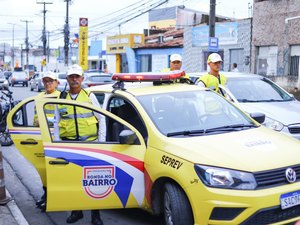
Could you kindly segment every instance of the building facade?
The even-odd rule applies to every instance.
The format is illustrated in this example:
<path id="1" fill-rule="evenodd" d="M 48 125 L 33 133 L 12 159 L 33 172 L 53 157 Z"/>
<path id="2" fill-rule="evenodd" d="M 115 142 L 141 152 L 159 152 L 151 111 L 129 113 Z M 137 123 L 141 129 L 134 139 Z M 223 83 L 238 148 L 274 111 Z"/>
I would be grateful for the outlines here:
<path id="1" fill-rule="evenodd" d="M 269 76 L 275 76 L 277 80 L 282 79 L 286 82 L 285 86 L 291 83 L 299 83 L 300 65 L 299 66 L 300 50 L 300 41 L 299 37 L 300 29 L 300 1 L 296 0 L 254 0 L 253 9 L 253 36 L 252 41 L 253 45 L 252 50 L 252 71 L 261 74 Z"/>
<path id="2" fill-rule="evenodd" d="M 222 70 L 230 72 L 232 63 L 237 63 L 240 72 L 250 72 L 251 64 L 251 30 L 252 18 L 249 19 L 239 20 L 231 22 L 226 22 L 216 23 L 215 28 L 215 37 L 217 37 L 219 42 L 219 49 L 218 53 L 222 56 L 223 60 Z M 204 24 L 196 27 L 186 27 L 184 34 L 183 63 L 187 72 L 192 72 L 207 71 L 207 58 L 210 52 L 209 49 L 209 26 Z"/>

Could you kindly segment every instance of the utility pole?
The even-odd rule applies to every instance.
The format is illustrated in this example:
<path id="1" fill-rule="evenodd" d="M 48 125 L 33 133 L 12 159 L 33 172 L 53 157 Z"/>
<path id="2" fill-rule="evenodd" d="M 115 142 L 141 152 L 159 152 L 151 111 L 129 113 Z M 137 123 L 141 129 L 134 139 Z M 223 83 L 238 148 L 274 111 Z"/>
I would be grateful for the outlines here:
<path id="1" fill-rule="evenodd" d="M 13 71 L 14 67 L 14 26 L 17 24 L 13 23 L 9 23 L 7 24 L 13 25 L 12 34 L 12 41 L 11 56 L 11 60 L 12 58 L 11 64 L 11 68 Z"/>
<path id="2" fill-rule="evenodd" d="M 65 58 L 64 62 L 65 60 L 65 65 L 68 66 L 68 62 L 69 46 L 69 33 L 70 35 L 69 26 L 69 2 L 72 0 L 64 0 L 66 3 L 66 17 L 64 29 L 64 48 Z"/>
<path id="3" fill-rule="evenodd" d="M 209 23 L 209 37 L 215 37 L 215 12 L 216 4 L 216 0 L 210 0 L 210 8 Z"/>
<path id="4" fill-rule="evenodd" d="M 47 35 L 48 33 L 47 39 L 48 37 L 47 48 L 47 62 L 49 62 L 50 52 L 50 44 L 49 46 L 50 38 L 50 33 L 48 30 Z"/>
<path id="5" fill-rule="evenodd" d="M 50 2 L 37 2 L 37 4 L 42 4 L 44 5 L 43 10 L 43 30 L 42 34 L 43 50 L 43 55 L 46 59 L 47 49 L 47 45 L 46 47 L 47 43 L 46 30 L 46 4 L 53 4 Z M 43 70 L 43 65 L 42 67 L 42 72 Z"/>
<path id="6" fill-rule="evenodd" d="M 26 50 L 25 48 L 26 52 L 26 67 L 28 70 L 29 60 L 29 45 L 28 30 L 28 24 L 29 22 L 33 22 L 34 21 L 22 20 L 21 21 L 21 22 L 25 22 L 26 24 L 26 36 L 25 40 Z"/>

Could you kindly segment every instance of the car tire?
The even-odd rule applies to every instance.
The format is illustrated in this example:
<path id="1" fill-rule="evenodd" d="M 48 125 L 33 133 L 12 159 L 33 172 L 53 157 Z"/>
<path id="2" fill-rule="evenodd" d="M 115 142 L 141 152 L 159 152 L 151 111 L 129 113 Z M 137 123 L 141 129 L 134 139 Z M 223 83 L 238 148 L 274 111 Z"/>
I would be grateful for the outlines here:
<path id="1" fill-rule="evenodd" d="M 189 202 L 187 197 L 182 189 L 177 185 L 170 183 L 166 183 L 164 189 L 163 204 L 165 224 L 168 225 L 192 225 L 194 224 L 194 220 L 192 210 Z"/>

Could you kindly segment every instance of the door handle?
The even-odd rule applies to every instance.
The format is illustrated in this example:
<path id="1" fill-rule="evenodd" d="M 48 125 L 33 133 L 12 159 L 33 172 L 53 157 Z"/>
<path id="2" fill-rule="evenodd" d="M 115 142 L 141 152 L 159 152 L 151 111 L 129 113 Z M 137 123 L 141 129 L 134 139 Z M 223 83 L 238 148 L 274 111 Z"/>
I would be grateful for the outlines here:
<path id="1" fill-rule="evenodd" d="M 39 143 L 36 141 L 21 141 L 20 144 L 25 145 L 35 145 Z"/>
<path id="2" fill-rule="evenodd" d="M 52 160 L 48 162 L 50 163 L 48 164 L 53 165 L 66 165 L 70 163 L 65 159 L 63 158 L 58 158 L 56 158 L 61 160 L 59 161 Z M 63 160 L 65 161 L 60 161 Z"/>

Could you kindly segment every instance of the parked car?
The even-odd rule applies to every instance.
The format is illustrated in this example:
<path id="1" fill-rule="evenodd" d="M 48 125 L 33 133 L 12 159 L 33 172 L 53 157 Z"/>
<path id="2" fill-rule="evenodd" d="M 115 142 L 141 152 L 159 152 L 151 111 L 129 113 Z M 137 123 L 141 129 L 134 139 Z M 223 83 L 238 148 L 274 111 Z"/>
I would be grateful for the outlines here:
<path id="1" fill-rule="evenodd" d="M 58 82 L 57 90 L 61 91 L 65 90 L 69 90 L 69 86 L 67 81 L 66 78 L 66 72 L 59 72 L 58 74 L 57 72 Z"/>
<path id="2" fill-rule="evenodd" d="M 205 225 L 212 224 L 233 225 L 291 224 L 299 220 L 300 200 L 300 141 L 267 128 L 254 120 L 263 121 L 263 115 L 252 114 L 253 119 L 235 105 L 214 92 L 188 83 L 181 79 L 183 73 L 173 72 L 164 75 L 151 73 L 117 74 L 113 76 L 114 84 L 95 86 L 88 89 L 97 96 L 102 96 L 101 108 L 85 102 L 70 100 L 35 96 L 24 100 L 12 109 L 7 120 L 10 132 L 16 147 L 35 167 L 40 175 L 43 183 L 47 188 L 46 211 L 140 208 L 150 211 L 154 215 L 164 214 L 165 225 Z M 107 138 L 88 142 L 80 137 L 73 140 L 61 138 L 55 139 L 46 115 L 48 103 L 60 109 L 59 113 L 69 120 L 73 127 L 85 127 L 84 132 L 94 135 L 98 132 L 88 127 L 96 124 L 92 119 L 79 119 L 101 114 L 101 118 L 98 124 L 101 138 L 104 132 Z M 31 112 L 35 106 L 40 126 L 34 128 Z M 69 128 L 66 123 L 62 124 L 64 131 Z"/>
<path id="3" fill-rule="evenodd" d="M 0 90 L 1 90 L 3 86 L 7 86 L 8 84 L 8 80 L 6 78 L 4 73 L 2 72 L 0 72 Z"/>
<path id="4" fill-rule="evenodd" d="M 3 72 L 6 79 L 8 80 L 12 73 L 11 71 L 5 71 Z"/>
<path id="5" fill-rule="evenodd" d="M 300 102 L 297 100 L 290 94 L 281 87 L 266 77 L 254 74 L 244 73 L 222 72 L 228 79 L 226 87 L 220 87 L 226 95 L 226 97 L 235 103 L 242 109 L 248 113 L 255 112 L 260 112 L 266 114 L 264 125 L 274 130 L 287 134 L 300 140 Z M 191 73 L 189 76 L 195 82 L 199 77 L 206 73 Z"/>
<path id="6" fill-rule="evenodd" d="M 25 71 L 21 70 L 15 71 L 17 70 L 13 71 L 11 76 L 9 78 L 9 83 L 12 87 L 13 86 L 17 84 L 22 84 L 20 85 L 24 86 L 28 87 L 28 83 L 29 77 L 28 73 Z"/>
<path id="7" fill-rule="evenodd" d="M 106 84 L 113 83 L 112 76 L 111 74 L 95 72 L 84 73 L 84 79 L 82 83 L 82 87 L 85 88 L 98 85 L 102 85 Z"/>
<path id="8" fill-rule="evenodd" d="M 30 78 L 29 83 L 30 90 L 32 91 L 36 90 L 38 92 L 42 91 L 44 89 L 44 85 L 42 81 L 42 79 L 43 73 L 41 72 L 35 72 L 37 73 L 33 73 L 35 74 Z"/>

